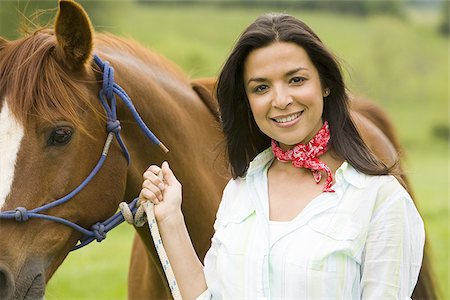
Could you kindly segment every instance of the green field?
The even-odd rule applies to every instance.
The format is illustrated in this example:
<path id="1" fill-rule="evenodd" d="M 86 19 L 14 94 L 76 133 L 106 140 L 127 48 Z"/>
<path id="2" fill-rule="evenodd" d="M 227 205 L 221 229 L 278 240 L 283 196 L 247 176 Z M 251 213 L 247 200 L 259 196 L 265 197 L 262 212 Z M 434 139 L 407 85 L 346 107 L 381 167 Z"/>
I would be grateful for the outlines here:
<path id="1" fill-rule="evenodd" d="M 449 221 L 448 217 L 449 197 L 449 147 L 448 133 L 449 121 L 449 58 L 448 39 L 438 34 L 436 18 L 433 14 L 416 13 L 402 19 L 380 15 L 365 18 L 347 15 L 278 9 L 300 18 L 310 25 L 343 62 L 348 84 L 354 93 L 365 96 L 381 104 L 388 112 L 395 124 L 401 141 L 404 146 L 407 171 L 411 179 L 416 197 L 416 202 L 425 221 L 428 239 L 432 249 L 432 260 L 442 292 L 442 299 L 450 299 L 449 284 Z M 219 9 L 211 7 L 190 7 L 137 5 L 130 2 L 116 2 L 110 1 L 106 13 L 108 17 L 95 24 L 96 30 L 112 32 L 122 36 L 130 37 L 173 60 L 193 78 L 207 76 L 216 76 L 239 33 L 257 16 L 270 10 L 264 9 Z M 133 230 L 127 225 L 121 225 L 116 231 L 111 233 L 105 241 L 70 254 L 49 284 L 45 299 L 125 299 L 127 291 L 126 281 Z"/>

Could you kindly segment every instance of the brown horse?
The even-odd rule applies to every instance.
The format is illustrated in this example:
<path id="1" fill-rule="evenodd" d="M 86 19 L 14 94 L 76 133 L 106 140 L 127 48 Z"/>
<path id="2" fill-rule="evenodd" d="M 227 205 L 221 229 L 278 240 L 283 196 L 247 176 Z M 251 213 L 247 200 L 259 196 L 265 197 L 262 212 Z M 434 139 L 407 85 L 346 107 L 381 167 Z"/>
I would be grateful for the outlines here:
<path id="1" fill-rule="evenodd" d="M 102 154 L 107 137 L 105 111 L 98 98 L 103 79 L 101 70 L 93 61 L 94 54 L 115 67 L 115 82 L 126 90 L 143 120 L 171 151 L 166 154 L 151 143 L 141 131 L 127 105 L 117 101 L 117 119 L 121 121 L 121 136 L 131 158 L 129 165 L 118 140 L 113 142 L 103 166 L 88 184 L 68 201 L 48 208 L 43 214 L 59 217 L 86 228 L 113 215 L 121 201 L 130 202 L 140 191 L 142 174 L 148 165 L 168 160 L 183 185 L 184 195 L 183 209 L 187 225 L 199 257 L 203 258 L 209 246 L 213 231 L 212 226 L 223 188 L 229 177 L 223 151 L 217 151 L 223 138 L 216 114 L 216 105 L 211 95 L 213 80 L 201 80 L 192 82 L 168 61 L 133 42 L 107 35 L 94 34 L 89 18 L 79 5 L 69 0 L 61 0 L 54 29 L 43 29 L 16 41 L 8 41 L 0 38 L 0 195 L 0 211 L 4 216 L 13 211 L 12 219 L 0 219 L 0 299 L 35 299 L 44 297 L 45 285 L 82 235 L 71 227 L 46 219 L 35 219 L 25 211 L 46 205 L 71 193 L 95 168 L 98 159 Z M 170 293 L 148 230 L 143 227 L 137 229 L 130 266 L 129 299 L 169 299 Z M 370 122 L 363 114 L 358 114 L 358 105 L 354 105 L 354 115 L 366 141 L 377 155 L 389 163 L 396 161 L 396 148 L 379 127 L 388 120 L 382 115 L 380 124 Z M 425 293 L 427 287 L 419 283 L 418 292 Z M 120 127 L 111 128 L 107 129 L 116 134 Z"/>

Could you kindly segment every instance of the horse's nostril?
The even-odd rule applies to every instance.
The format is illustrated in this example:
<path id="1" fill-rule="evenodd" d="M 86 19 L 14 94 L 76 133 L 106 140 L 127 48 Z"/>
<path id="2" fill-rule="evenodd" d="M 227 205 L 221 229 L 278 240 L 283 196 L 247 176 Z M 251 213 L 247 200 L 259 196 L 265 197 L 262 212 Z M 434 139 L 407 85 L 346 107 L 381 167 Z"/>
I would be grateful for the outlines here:
<path id="1" fill-rule="evenodd" d="M 14 290 L 14 282 L 11 274 L 8 269 L 8 268 L 5 267 L 0 265 L 0 299 L 10 299 Z"/>

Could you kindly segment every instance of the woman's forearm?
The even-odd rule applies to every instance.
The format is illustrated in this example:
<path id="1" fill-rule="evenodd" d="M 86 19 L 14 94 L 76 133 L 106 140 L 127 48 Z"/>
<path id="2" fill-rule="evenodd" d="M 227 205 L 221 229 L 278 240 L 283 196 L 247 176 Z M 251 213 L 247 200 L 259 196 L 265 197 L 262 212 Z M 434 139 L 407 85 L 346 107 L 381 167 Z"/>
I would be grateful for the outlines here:
<path id="1" fill-rule="evenodd" d="M 203 270 L 203 266 L 196 253 L 186 227 L 186 225 L 181 210 L 178 214 L 173 214 L 158 222 L 158 224 L 164 247 L 168 256 L 182 296 L 184 300 L 195 299 L 203 292 L 207 289 Z"/>

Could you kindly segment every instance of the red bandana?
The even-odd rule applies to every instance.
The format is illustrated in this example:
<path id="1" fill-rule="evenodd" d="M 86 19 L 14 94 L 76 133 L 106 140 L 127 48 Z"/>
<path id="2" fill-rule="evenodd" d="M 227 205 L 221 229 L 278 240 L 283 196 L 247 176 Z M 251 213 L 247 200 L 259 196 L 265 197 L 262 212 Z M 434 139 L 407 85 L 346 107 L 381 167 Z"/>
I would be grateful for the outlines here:
<path id="1" fill-rule="evenodd" d="M 293 148 L 286 151 L 286 152 L 281 149 L 276 141 L 272 139 L 272 150 L 275 156 L 278 160 L 283 162 L 292 161 L 293 167 L 311 169 L 314 178 L 317 184 L 321 179 L 321 171 L 326 172 L 327 176 L 326 183 L 323 189 L 324 192 L 335 192 L 331 188 L 333 180 L 331 170 L 324 162 L 320 161 L 317 157 L 323 154 L 327 151 L 328 142 L 330 138 L 329 126 L 326 120 L 318 133 L 314 136 L 308 144 L 296 144 Z"/>

